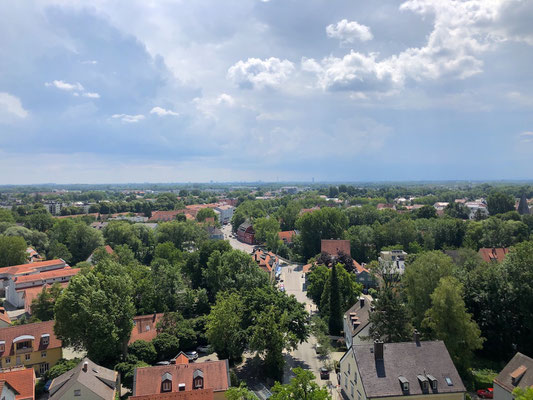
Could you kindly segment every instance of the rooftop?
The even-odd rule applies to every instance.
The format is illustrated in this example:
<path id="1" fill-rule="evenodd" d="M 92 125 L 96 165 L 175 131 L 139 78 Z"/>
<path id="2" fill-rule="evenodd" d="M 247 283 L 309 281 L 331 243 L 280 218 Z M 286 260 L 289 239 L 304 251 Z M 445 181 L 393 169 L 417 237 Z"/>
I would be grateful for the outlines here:
<path id="1" fill-rule="evenodd" d="M 62 345 L 61 341 L 55 336 L 53 327 L 55 322 L 51 321 L 39 322 L 21 325 L 9 326 L 11 327 L 0 328 L 0 342 L 5 340 L 5 351 L 0 354 L 2 356 L 14 355 L 14 350 L 13 341 L 22 336 L 28 336 L 33 338 L 33 351 L 42 350 L 61 347 Z M 48 335 L 49 341 L 48 345 L 44 345 L 41 337 Z"/>
<path id="2" fill-rule="evenodd" d="M 15 398 L 17 400 L 21 400 L 34 399 L 35 375 L 33 368 L 21 368 L 8 371 L 0 372 L 0 381 L 5 381 L 19 393 Z"/>
<path id="3" fill-rule="evenodd" d="M 494 380 L 494 382 L 509 392 L 513 391 L 517 387 L 525 388 L 528 387 L 533 386 L 533 359 L 519 352 L 518 351 L 515 355 L 503 369 L 500 373 Z"/>
<path id="4" fill-rule="evenodd" d="M 159 313 L 157 314 L 153 314 L 137 316 L 133 318 L 134 326 L 133 326 L 129 342 L 129 345 L 137 340 L 143 340 L 149 342 L 157 336 L 156 326 L 158 322 L 162 319 L 164 313 Z"/>

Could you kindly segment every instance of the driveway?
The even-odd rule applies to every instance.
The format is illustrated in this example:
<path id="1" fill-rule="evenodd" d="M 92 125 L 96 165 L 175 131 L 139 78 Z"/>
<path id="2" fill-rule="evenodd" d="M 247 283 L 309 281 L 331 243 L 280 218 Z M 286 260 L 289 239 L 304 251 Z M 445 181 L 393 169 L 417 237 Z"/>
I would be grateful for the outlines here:
<path id="1" fill-rule="evenodd" d="M 249 254 L 251 254 L 254 246 L 244 243 L 241 242 L 232 236 L 232 228 L 231 224 L 225 224 L 221 229 L 224 235 L 224 239 L 229 241 L 232 248 L 243 251 Z"/>

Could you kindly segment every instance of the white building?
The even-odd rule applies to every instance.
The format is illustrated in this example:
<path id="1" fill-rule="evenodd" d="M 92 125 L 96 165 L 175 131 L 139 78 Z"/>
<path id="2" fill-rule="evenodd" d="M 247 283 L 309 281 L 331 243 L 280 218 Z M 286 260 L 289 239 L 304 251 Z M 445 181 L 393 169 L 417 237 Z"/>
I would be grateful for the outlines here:
<path id="1" fill-rule="evenodd" d="M 58 202 L 48 202 L 43 204 L 44 206 L 50 214 L 55 215 L 59 215 L 63 206 L 62 203 Z"/>
<path id="2" fill-rule="evenodd" d="M 219 206 L 215 207 L 214 212 L 218 213 L 219 219 L 220 224 L 226 224 L 230 222 L 233 216 L 234 211 L 235 207 L 226 204 Z"/>
<path id="3" fill-rule="evenodd" d="M 465 205 L 469 210 L 469 219 L 474 219 L 478 212 L 485 216 L 485 217 L 489 215 L 487 205 L 480 201 L 475 201 L 471 202 L 466 202 Z"/>
<path id="4" fill-rule="evenodd" d="M 392 250 L 390 251 L 381 251 L 378 260 L 381 265 L 387 265 L 390 269 L 389 273 L 394 273 L 403 274 L 405 270 L 405 260 L 408 254 L 402 250 Z"/>

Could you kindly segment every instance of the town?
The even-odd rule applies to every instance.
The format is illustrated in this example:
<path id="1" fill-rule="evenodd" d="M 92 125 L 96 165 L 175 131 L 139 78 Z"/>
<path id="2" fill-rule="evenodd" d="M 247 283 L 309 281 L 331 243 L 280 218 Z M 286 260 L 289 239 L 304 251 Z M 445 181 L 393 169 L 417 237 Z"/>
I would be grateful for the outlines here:
<path id="1" fill-rule="evenodd" d="M 0 399 L 8 399 L 246 399 L 396 399 L 405 395 L 425 399 L 531 399 L 533 392 L 533 186 L 528 184 L 456 182 L 452 183 L 402 184 L 172 184 L 2 186 L 0 192 Z"/>

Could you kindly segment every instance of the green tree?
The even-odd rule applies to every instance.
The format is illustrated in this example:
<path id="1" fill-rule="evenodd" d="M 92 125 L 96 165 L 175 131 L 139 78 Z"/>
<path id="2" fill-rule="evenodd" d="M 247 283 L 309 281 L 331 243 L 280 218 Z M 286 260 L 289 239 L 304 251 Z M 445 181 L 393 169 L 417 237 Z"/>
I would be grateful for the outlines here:
<path id="1" fill-rule="evenodd" d="M 55 303 L 59 297 L 63 289 L 59 283 L 55 283 L 49 288 L 45 287 L 44 286 L 42 290 L 32 302 L 31 307 L 31 311 L 32 317 L 37 319 L 41 321 L 48 321 L 54 319 L 54 307 Z"/>
<path id="2" fill-rule="evenodd" d="M 331 398 L 326 387 L 320 387 L 315 381 L 315 377 L 312 372 L 303 369 L 299 367 L 292 369 L 292 371 L 295 375 L 288 384 L 284 385 L 277 382 L 272 389 L 273 394 L 270 399 L 275 400 L 290 400 L 294 399 L 303 400 L 330 400 Z"/>
<path id="3" fill-rule="evenodd" d="M 3 222 L 14 223 L 15 221 L 13 214 L 10 210 L 2 208 L 0 208 L 0 222 Z"/>
<path id="4" fill-rule="evenodd" d="M 329 294 L 329 318 L 328 322 L 329 332 L 333 335 L 339 335 L 342 329 L 343 325 L 342 315 L 343 317 L 343 308 L 341 308 L 340 297 L 340 292 L 338 274 L 338 270 L 337 266 L 333 266 L 331 270 L 329 286 L 330 289 Z M 338 267 L 342 268 L 341 266 Z"/>
<path id="5" fill-rule="evenodd" d="M 58 240 L 54 240 L 50 245 L 48 251 L 48 258 L 51 259 L 55 259 L 60 258 L 64 260 L 65 262 L 70 263 L 72 260 L 72 255 L 69 251 L 66 245 L 57 241 Z"/>
<path id="6" fill-rule="evenodd" d="M 177 249 L 181 250 L 185 250 L 192 247 L 196 248 L 200 246 L 202 242 L 208 240 L 208 235 L 205 229 L 193 221 L 180 222 L 176 221 L 172 221 L 159 224 L 156 231 L 156 239 L 158 243 L 172 242 Z"/>
<path id="7" fill-rule="evenodd" d="M 513 390 L 514 399 L 519 400 L 533 400 L 533 387 L 528 387 L 524 388 L 518 387 Z"/>
<path id="8" fill-rule="evenodd" d="M 45 232 L 53 226 L 54 222 L 52 215 L 45 210 L 40 210 L 33 213 L 27 217 L 25 225 L 30 229 L 34 229 L 41 232 Z"/>
<path id="9" fill-rule="evenodd" d="M 133 325 L 132 319 L 135 312 L 132 296 L 133 292 L 133 283 L 121 265 L 110 261 L 98 263 L 94 269 L 77 275 L 71 279 L 69 285 L 61 294 L 57 300 L 54 309 L 56 321 L 54 331 L 64 344 L 79 349 L 85 349 L 89 358 L 96 362 L 108 363 L 117 359 L 119 355 L 125 353 Z"/>
<path id="10" fill-rule="evenodd" d="M 270 217 L 271 218 L 259 218 L 254 221 L 253 226 L 255 233 L 255 238 L 258 243 L 264 243 L 268 241 L 266 240 L 273 235 L 277 236 L 277 235 L 280 230 L 280 225 L 278 221 L 274 218 Z"/>
<path id="11" fill-rule="evenodd" d="M 370 336 L 376 339 L 382 339 L 388 342 L 401 342 L 406 340 L 410 340 L 413 331 L 408 319 L 406 318 L 407 310 L 396 292 L 395 288 L 389 286 L 381 289 L 378 293 L 373 302 L 374 310 L 369 316 L 370 324 Z"/>
<path id="12" fill-rule="evenodd" d="M 307 276 L 307 290 L 306 294 L 320 309 L 322 295 L 330 274 L 329 268 L 323 265 L 319 265 L 317 266 L 313 266 Z"/>
<path id="13" fill-rule="evenodd" d="M 423 326 L 429 329 L 433 336 L 444 341 L 449 352 L 455 364 L 463 372 L 467 371 L 472 357 L 473 351 L 481 349 L 484 339 L 481 337 L 480 330 L 476 323 L 472 318 L 471 314 L 467 313 L 463 297 L 463 287 L 459 281 L 454 277 L 448 276 L 441 279 L 437 287 L 431 296 L 432 307 L 426 312 L 426 316 L 423 322 Z"/>
<path id="14" fill-rule="evenodd" d="M 408 264 L 401 279 L 407 300 L 407 305 L 415 327 L 420 330 L 426 312 L 431 306 L 431 295 L 438 285 L 441 278 L 452 275 L 454 268 L 453 262 L 450 257 L 438 251 L 419 253 L 413 262 Z"/>
<path id="15" fill-rule="evenodd" d="M 156 350 L 157 356 L 157 360 L 163 361 L 168 360 L 177 355 L 179 351 L 180 345 L 179 340 L 176 336 L 163 332 L 156 336 L 151 342 Z"/>
<path id="16" fill-rule="evenodd" d="M 114 368 L 119 373 L 121 377 L 121 381 L 122 385 L 129 389 L 133 389 L 133 381 L 136 368 L 146 367 L 150 365 L 144 362 L 139 360 L 133 355 L 128 355 L 125 360 L 115 365 Z"/>
<path id="17" fill-rule="evenodd" d="M 45 373 L 44 381 L 55 379 L 64 373 L 76 367 L 82 360 L 78 358 L 71 359 L 69 360 L 62 358 L 52 367 Z"/>
<path id="18" fill-rule="evenodd" d="M 213 209 L 211 208 L 207 208 L 207 207 L 199 210 L 196 216 L 196 220 L 199 222 L 203 222 L 208 218 L 213 218 L 216 222 L 217 217 Z"/>
<path id="19" fill-rule="evenodd" d="M 196 343 L 197 335 L 191 320 L 186 320 L 179 312 L 170 312 L 164 314 L 162 319 L 157 325 L 158 332 L 165 332 L 178 338 L 181 350 L 190 350 L 194 345 Z"/>
<path id="20" fill-rule="evenodd" d="M 494 192 L 488 196 L 487 201 L 488 210 L 491 215 L 502 214 L 511 211 L 515 210 L 515 201 L 513 197 L 502 192 Z"/>
<path id="21" fill-rule="evenodd" d="M 0 235 L 0 267 L 4 267 L 21 264 L 25 263 L 27 254 L 26 253 L 27 245 L 23 237 L 15 236 L 8 236 Z"/>
<path id="22" fill-rule="evenodd" d="M 156 361 L 157 357 L 157 353 L 154 344 L 151 342 L 147 342 L 143 340 L 137 340 L 128 346 L 128 354 L 132 354 L 134 356 L 139 360 L 144 362 L 148 364 L 152 364 Z"/>
<path id="23" fill-rule="evenodd" d="M 416 218 L 421 218 L 426 219 L 435 218 L 438 216 L 434 207 L 430 205 L 424 205 L 424 206 L 415 211 Z"/>
<path id="24" fill-rule="evenodd" d="M 258 397 L 252 391 L 248 389 L 244 383 L 242 383 L 237 387 L 230 387 L 225 393 L 226 399 L 231 400 L 258 400 Z"/>

